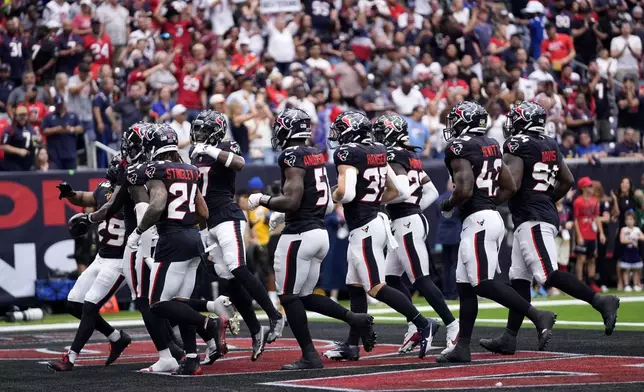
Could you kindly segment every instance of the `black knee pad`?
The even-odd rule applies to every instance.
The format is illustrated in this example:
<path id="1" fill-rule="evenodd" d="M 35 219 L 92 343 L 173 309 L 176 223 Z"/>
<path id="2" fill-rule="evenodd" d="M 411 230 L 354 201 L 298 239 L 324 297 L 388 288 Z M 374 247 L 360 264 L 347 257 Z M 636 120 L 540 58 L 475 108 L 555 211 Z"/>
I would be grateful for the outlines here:
<path id="1" fill-rule="evenodd" d="M 70 314 L 78 319 L 81 319 L 82 315 L 83 304 L 77 302 L 67 301 L 66 307 L 69 314 Z"/>

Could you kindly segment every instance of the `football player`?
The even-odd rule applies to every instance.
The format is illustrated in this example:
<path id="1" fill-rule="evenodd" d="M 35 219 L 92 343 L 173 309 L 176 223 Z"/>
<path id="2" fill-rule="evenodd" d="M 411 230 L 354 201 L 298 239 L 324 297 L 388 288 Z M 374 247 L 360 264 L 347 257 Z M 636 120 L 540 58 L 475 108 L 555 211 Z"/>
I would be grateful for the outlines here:
<path id="1" fill-rule="evenodd" d="M 495 140 L 486 136 L 488 114 L 482 106 L 473 101 L 465 101 L 454 105 L 447 117 L 447 128 L 443 131 L 447 142 L 445 162 L 455 186 L 452 196 L 441 203 L 440 209 L 445 216 L 458 206 L 463 222 L 456 274 L 460 303 L 460 330 L 457 344 L 452 351 L 438 357 L 436 362 L 471 362 L 470 340 L 478 309 L 478 295 L 490 299 L 530 319 L 537 328 L 539 351 L 546 347 L 557 316 L 551 312 L 539 310 L 533 307 L 510 287 L 493 280 L 498 267 L 498 250 L 506 233 L 503 221 L 495 206 L 508 199 L 516 189 L 509 169 L 504 165 L 499 145 Z"/>
<path id="2" fill-rule="evenodd" d="M 185 375 L 201 374 L 200 363 L 196 347 L 196 331 L 207 341 L 213 339 L 217 350 L 209 356 L 214 360 L 226 354 L 227 348 L 225 337 L 225 319 L 206 317 L 184 302 L 190 298 L 194 290 L 197 269 L 204 251 L 197 227 L 198 215 L 204 219 L 208 217 L 208 208 L 198 188 L 199 170 L 190 164 L 183 163 L 178 151 L 178 135 L 169 125 L 162 125 L 144 134 L 142 146 L 145 154 L 150 162 L 138 170 L 140 175 L 148 176 L 146 185 L 149 190 L 150 202 L 137 227 L 127 240 L 128 247 L 137 248 L 143 234 L 153 226 L 157 226 L 159 237 L 156 248 L 154 262 L 151 268 L 150 306 L 153 314 L 171 321 L 179 325 L 186 356 L 174 374 Z"/>
<path id="3" fill-rule="evenodd" d="M 573 176 L 566 164 L 555 140 L 545 135 L 545 127 L 547 116 L 545 109 L 536 103 L 524 101 L 510 109 L 504 129 L 505 138 L 503 160 L 509 169 L 518 190 L 509 201 L 509 206 L 515 227 L 512 254 L 512 262 L 509 274 L 511 285 L 528 303 L 531 299 L 530 288 L 534 278 L 541 284 L 547 284 L 592 305 L 603 317 L 606 335 L 611 335 L 615 327 L 620 300 L 615 296 L 600 296 L 570 273 L 558 270 L 555 238 L 559 230 L 559 217 L 555 203 L 567 194 L 574 182 Z M 481 339 L 479 344 L 490 351 L 502 354 L 514 354 L 516 350 L 516 336 L 525 316 L 510 309 L 506 329 L 500 337 L 492 339 Z"/>
<path id="4" fill-rule="evenodd" d="M 273 197 L 259 193 L 253 194 L 247 199 L 250 211 L 261 205 L 273 211 L 270 224 L 274 227 L 286 221 L 275 251 L 274 267 L 280 302 L 284 308 L 292 331 L 302 351 L 302 358 L 294 363 L 282 366 L 282 370 L 293 370 L 323 368 L 323 363 L 313 344 L 308 327 L 306 311 L 311 311 L 344 321 L 355 328 L 362 329 L 368 334 L 374 318 L 364 313 L 354 313 L 346 309 L 326 296 L 312 293 L 319 279 L 320 266 L 329 249 L 329 241 L 324 224 L 324 216 L 332 211 L 334 206 L 325 168 L 326 159 L 317 148 L 306 146 L 311 136 L 311 117 L 300 109 L 286 109 L 277 116 L 273 126 L 273 148 L 283 150 L 278 160 L 281 171 L 281 194 Z"/>
<path id="5" fill-rule="evenodd" d="M 338 176 L 338 185 L 333 194 L 334 201 L 344 204 L 345 219 L 350 230 L 347 258 L 349 264 L 346 280 L 350 294 L 351 310 L 355 313 L 367 313 L 367 301 L 365 292 L 402 314 L 417 327 L 420 337 L 420 358 L 424 357 L 438 328 L 438 323 L 423 316 L 406 296 L 399 291 L 386 285 L 385 280 L 385 248 L 389 242 L 391 250 L 398 246 L 390 231 L 388 217 L 380 211 L 381 203 L 386 203 L 396 199 L 407 200 L 409 185 L 407 181 L 396 185 L 396 178 L 387 162 L 387 152 L 384 145 L 372 142 L 371 123 L 365 115 L 359 112 L 349 111 L 340 114 L 331 126 L 329 139 L 338 142 L 341 146 L 334 152 L 334 160 Z M 364 350 L 370 352 L 375 341 L 374 333 L 366 334 L 356 327 L 352 327 L 347 341 L 336 345 L 334 349 L 327 351 L 324 355 L 330 358 L 340 360 L 358 360 L 359 354 L 358 339 L 362 338 Z"/>
<path id="6" fill-rule="evenodd" d="M 201 232 L 202 239 L 207 248 L 212 248 L 211 254 L 215 263 L 215 270 L 218 276 L 226 282 L 231 300 L 248 326 L 252 337 L 252 361 L 258 360 L 263 351 L 266 343 L 271 343 L 282 335 L 285 319 L 272 303 L 265 287 L 247 267 L 244 234 L 246 230 L 246 219 L 244 213 L 234 201 L 236 173 L 244 168 L 245 163 L 238 144 L 233 141 L 223 141 L 227 127 L 227 119 L 220 113 L 209 109 L 201 112 L 192 124 L 191 138 L 195 146 L 191 154 L 193 164 L 198 167 L 201 174 L 201 192 L 204 196 L 210 212 L 206 227 Z M 270 328 L 260 326 L 252 306 L 254 298 L 270 318 Z"/>
<path id="7" fill-rule="evenodd" d="M 125 244 L 125 225 L 121 212 L 106 221 L 101 223 L 98 228 L 99 241 L 98 246 L 98 254 L 88 268 L 81 274 L 68 295 L 67 306 L 69 313 L 81 320 L 71 347 L 61 360 L 53 361 L 48 364 L 49 368 L 56 371 L 69 371 L 73 369 L 76 358 L 95 330 L 100 332 L 107 337 L 110 342 L 110 353 L 105 363 L 107 365 L 113 363 L 131 342 L 130 336 L 123 331 L 117 331 L 100 315 L 99 310 L 110 297 L 122 286 L 124 279 L 122 272 L 122 260 Z M 65 198 L 73 204 L 78 206 L 99 208 L 107 202 L 111 196 L 117 180 L 118 170 L 121 161 L 120 156 L 116 154 L 111 161 L 106 173 L 106 181 L 100 183 L 93 192 L 76 191 L 66 182 L 60 183 L 57 187 L 60 191 L 59 199 Z"/>
<path id="8" fill-rule="evenodd" d="M 386 284 L 403 292 L 411 300 L 411 294 L 400 278 L 405 272 L 412 284 L 439 315 L 447 328 L 447 340 L 445 352 L 451 351 L 456 342 L 459 328 L 458 323 L 449 309 L 442 294 L 429 275 L 430 258 L 425 244 L 425 240 L 430 230 L 429 223 L 422 212 L 438 198 L 438 192 L 422 167 L 422 162 L 415 151 L 421 147 L 409 146 L 408 123 L 398 114 L 387 114 L 377 118 L 373 125 L 374 139 L 387 147 L 387 161 L 398 179 L 398 183 L 409 183 L 409 197 L 404 200 L 391 200 L 387 206 L 387 212 L 391 220 L 392 230 L 399 247 L 395 250 L 389 248 L 386 258 Z M 403 353 L 411 351 L 420 341 L 417 329 L 413 323 L 409 323 L 409 327 L 399 351 Z"/>

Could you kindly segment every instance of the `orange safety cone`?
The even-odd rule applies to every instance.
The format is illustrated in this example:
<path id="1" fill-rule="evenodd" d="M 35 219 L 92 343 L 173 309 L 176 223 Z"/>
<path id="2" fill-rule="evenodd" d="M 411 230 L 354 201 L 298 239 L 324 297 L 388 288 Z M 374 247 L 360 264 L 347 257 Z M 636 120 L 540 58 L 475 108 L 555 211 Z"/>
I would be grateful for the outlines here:
<path id="1" fill-rule="evenodd" d="M 112 296 L 109 301 L 108 301 L 101 307 L 100 312 L 101 313 L 113 313 L 118 312 L 120 311 L 117 300 L 115 296 Z"/>

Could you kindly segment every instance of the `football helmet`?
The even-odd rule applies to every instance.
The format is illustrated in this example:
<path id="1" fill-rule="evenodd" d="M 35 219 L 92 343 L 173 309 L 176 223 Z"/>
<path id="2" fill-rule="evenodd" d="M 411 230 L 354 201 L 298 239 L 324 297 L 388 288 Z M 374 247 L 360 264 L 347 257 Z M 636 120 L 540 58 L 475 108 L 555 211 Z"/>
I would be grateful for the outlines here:
<path id="1" fill-rule="evenodd" d="M 503 128 L 504 136 L 507 138 L 521 133 L 532 132 L 540 134 L 545 134 L 545 127 L 547 116 L 546 110 L 540 105 L 536 103 L 527 101 L 524 101 L 519 104 L 511 106 L 510 110 Z"/>
<path id="2" fill-rule="evenodd" d="M 379 142 L 387 146 L 394 146 L 400 143 L 406 142 L 409 140 L 408 133 L 408 123 L 403 117 L 397 114 L 386 114 L 377 118 L 372 127 L 373 134 L 375 141 Z"/>
<path id="3" fill-rule="evenodd" d="M 211 145 L 215 145 L 225 138 L 228 125 L 226 118 L 223 114 L 213 110 L 205 110 L 200 112 L 196 119 L 192 122 L 190 134 L 192 144 L 203 143 Z"/>
<path id="4" fill-rule="evenodd" d="M 150 129 L 156 126 L 153 124 L 141 122 L 137 122 L 122 133 L 121 148 L 121 156 L 126 159 L 129 164 L 141 162 L 140 161 L 143 157 L 143 153 L 142 144 L 144 136 Z"/>
<path id="5" fill-rule="evenodd" d="M 280 148 L 284 148 L 288 140 L 293 139 L 309 139 L 311 136 L 311 119 L 309 115 L 302 110 L 294 108 L 287 108 L 278 114 L 273 125 L 273 135 L 271 142 L 274 149 Z"/>
<path id="6" fill-rule="evenodd" d="M 340 145 L 353 142 L 360 142 L 366 140 L 371 140 L 371 123 L 364 113 L 354 111 L 346 111 L 337 116 L 330 129 L 329 140 L 338 142 Z"/>
<path id="7" fill-rule="evenodd" d="M 453 106 L 446 119 L 446 127 L 443 132 L 445 140 L 448 141 L 467 132 L 485 134 L 487 130 L 488 113 L 481 105 L 473 101 L 463 101 Z"/>
<path id="8" fill-rule="evenodd" d="M 178 151 L 178 136 L 175 130 L 168 124 L 161 124 L 146 132 L 146 133 L 143 139 L 143 153 L 148 160 L 152 160 L 160 154 L 165 152 Z"/>

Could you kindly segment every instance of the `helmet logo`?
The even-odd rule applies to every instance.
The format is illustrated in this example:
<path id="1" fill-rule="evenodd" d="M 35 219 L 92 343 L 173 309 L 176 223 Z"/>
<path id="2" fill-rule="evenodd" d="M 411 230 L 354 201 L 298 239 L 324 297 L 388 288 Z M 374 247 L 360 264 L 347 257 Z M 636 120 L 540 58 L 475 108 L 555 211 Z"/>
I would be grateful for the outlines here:
<path id="1" fill-rule="evenodd" d="M 215 122 L 221 127 L 225 126 L 224 125 L 223 119 L 219 116 L 218 115 L 215 119 Z"/>

